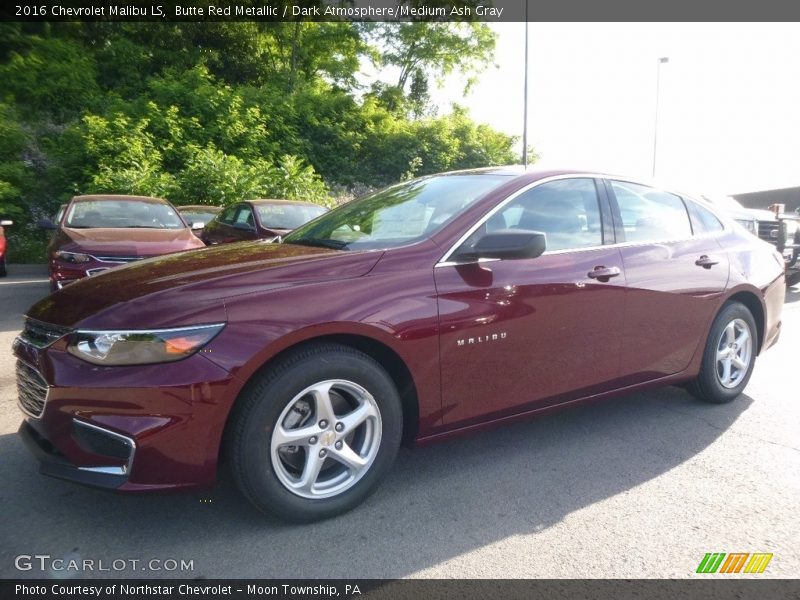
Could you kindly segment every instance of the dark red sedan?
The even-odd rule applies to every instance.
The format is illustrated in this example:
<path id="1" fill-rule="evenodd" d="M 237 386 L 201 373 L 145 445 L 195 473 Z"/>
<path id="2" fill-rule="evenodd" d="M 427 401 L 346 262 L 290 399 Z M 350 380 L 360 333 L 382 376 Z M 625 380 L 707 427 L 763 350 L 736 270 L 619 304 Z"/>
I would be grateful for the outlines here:
<path id="1" fill-rule="evenodd" d="M 75 196 L 63 210 L 59 210 L 58 223 L 40 221 L 40 227 L 56 231 L 47 248 L 49 260 L 51 291 L 59 289 L 84 277 L 98 274 L 111 268 L 146 258 L 205 246 L 170 203 L 164 199 L 136 196 L 112 195 Z"/>
<path id="2" fill-rule="evenodd" d="M 322 206 L 308 202 L 289 200 L 258 199 L 242 202 L 228 207 L 206 224 L 201 235 L 202 240 L 208 245 L 262 239 L 273 240 L 325 213 L 328 209 Z"/>
<path id="3" fill-rule="evenodd" d="M 758 355 L 778 340 L 785 287 L 783 260 L 774 249 L 704 203 L 630 180 L 582 172 L 496 168 L 432 176 L 405 182 L 339 208 L 290 233 L 281 244 L 252 242 L 147 260 L 70 285 L 33 306 L 15 348 L 20 405 L 27 416 L 20 431 L 48 475 L 133 493 L 211 485 L 224 455 L 242 492 L 259 508 L 299 522 L 329 517 L 360 504 L 390 467 L 401 441 L 428 442 L 561 407 L 658 386 L 685 384 L 699 400 L 728 403 L 745 389 Z"/>

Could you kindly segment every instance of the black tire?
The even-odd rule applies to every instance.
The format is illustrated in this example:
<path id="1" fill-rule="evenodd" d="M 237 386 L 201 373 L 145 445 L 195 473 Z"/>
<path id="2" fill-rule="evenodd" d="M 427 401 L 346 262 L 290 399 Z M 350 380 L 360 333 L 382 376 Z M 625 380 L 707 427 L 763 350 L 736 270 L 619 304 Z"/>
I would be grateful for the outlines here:
<path id="1" fill-rule="evenodd" d="M 297 522 L 309 522 L 329 518 L 350 510 L 364 501 L 391 467 L 401 442 L 403 419 L 400 399 L 392 379 L 376 361 L 362 352 L 346 346 L 326 343 L 304 347 L 295 352 L 255 377 L 241 394 L 233 410 L 226 434 L 226 452 L 235 482 L 244 495 L 260 510 L 286 520 Z M 279 418 L 284 425 L 289 418 L 308 419 L 298 427 L 318 427 L 316 403 L 312 396 L 298 396 L 309 388 L 333 380 L 354 385 L 369 393 L 368 401 L 361 402 L 378 409 L 378 418 L 370 417 L 370 435 L 360 430 L 351 435 L 372 439 L 371 462 L 347 488 L 328 497 L 304 497 L 291 490 L 285 481 L 290 467 L 289 462 L 283 462 L 280 456 L 297 459 L 305 468 L 313 457 L 307 454 L 312 450 L 319 455 L 324 447 L 332 453 L 320 462 L 324 465 L 319 477 L 330 471 L 329 479 L 335 479 L 338 469 L 340 477 L 355 477 L 342 463 L 334 459 L 333 436 L 347 435 L 334 432 L 332 423 L 312 446 L 309 437 L 300 445 L 285 448 L 290 454 L 273 453 L 273 438 Z M 330 399 L 347 400 L 344 392 L 331 388 Z M 301 405 L 310 407 L 311 414 L 305 415 L 288 407 Z M 345 411 L 336 410 L 336 417 L 343 416 Z M 378 440 L 374 441 L 375 431 L 379 431 Z M 303 472 L 300 468 L 297 476 L 302 479 Z"/>
<path id="2" fill-rule="evenodd" d="M 695 397 L 706 402 L 719 404 L 728 403 L 741 394 L 750 379 L 755 363 L 758 345 L 758 335 L 754 317 L 747 307 L 737 302 L 728 302 L 722 308 L 715 318 L 705 345 L 700 371 L 696 379 L 688 383 L 687 390 Z M 718 362 L 718 350 L 726 351 L 723 335 L 731 323 L 738 324 L 734 330 L 741 332 L 746 325 L 751 344 L 746 368 L 738 369 L 736 376 L 727 386 L 722 383 L 723 375 L 719 372 L 724 369 Z"/>
<path id="3" fill-rule="evenodd" d="M 7 275 L 7 271 L 5 257 L 1 258 L 0 259 L 0 277 L 6 277 Z"/>

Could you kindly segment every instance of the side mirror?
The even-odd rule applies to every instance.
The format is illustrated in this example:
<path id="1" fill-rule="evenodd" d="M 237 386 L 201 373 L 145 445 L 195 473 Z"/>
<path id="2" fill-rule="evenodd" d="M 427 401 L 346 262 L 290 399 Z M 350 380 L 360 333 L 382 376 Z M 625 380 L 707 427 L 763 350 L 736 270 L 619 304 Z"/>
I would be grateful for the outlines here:
<path id="1" fill-rule="evenodd" d="M 41 229 L 48 230 L 57 230 L 57 225 L 49 219 L 45 218 L 37 221 L 37 227 Z"/>
<path id="2" fill-rule="evenodd" d="M 202 222 L 192 222 L 190 226 L 192 230 L 200 230 L 204 228 L 205 226 L 206 225 Z"/>
<path id="3" fill-rule="evenodd" d="M 506 229 L 486 234 L 478 240 L 473 249 L 457 256 L 457 260 L 461 261 L 470 260 L 477 260 L 482 258 L 505 259 L 527 259 L 539 257 L 546 250 L 546 235 L 542 232 L 523 230 L 510 230 Z"/>
<path id="4" fill-rule="evenodd" d="M 4 220 L 0 221 L 0 226 L 6 227 L 4 226 L 9 226 L 13 225 L 13 221 L 9 220 Z"/>

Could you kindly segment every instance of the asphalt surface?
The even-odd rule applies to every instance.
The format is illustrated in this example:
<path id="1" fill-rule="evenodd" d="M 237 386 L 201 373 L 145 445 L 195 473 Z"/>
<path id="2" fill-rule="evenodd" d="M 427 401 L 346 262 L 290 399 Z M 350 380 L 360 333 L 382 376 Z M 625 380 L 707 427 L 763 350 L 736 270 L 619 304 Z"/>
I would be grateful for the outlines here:
<path id="1" fill-rule="evenodd" d="M 306 526 L 281 524 L 257 513 L 237 492 L 226 473 L 210 491 L 185 495 L 123 496 L 43 477 L 15 433 L 23 417 L 16 405 L 11 344 L 27 307 L 48 292 L 43 274 L 16 275 L 0 283 L 0 577 L 65 577 L 79 575 L 64 562 L 59 570 L 16 570 L 15 556 L 40 554 L 56 558 L 103 561 L 110 572 L 84 571 L 81 576 L 191 577 L 494 578 L 537 577 L 661 578 L 691 577 L 706 552 L 769 552 L 775 555 L 762 577 L 800 577 L 800 380 L 800 289 L 788 290 L 780 344 L 760 357 L 747 392 L 728 406 L 700 404 L 681 389 L 672 387 L 611 400 L 429 447 L 403 451 L 385 483 L 363 506 L 339 518 Z M 167 572 L 171 560 L 192 562 L 192 570 Z M 143 570 L 141 562 L 157 559 L 162 571 Z"/>

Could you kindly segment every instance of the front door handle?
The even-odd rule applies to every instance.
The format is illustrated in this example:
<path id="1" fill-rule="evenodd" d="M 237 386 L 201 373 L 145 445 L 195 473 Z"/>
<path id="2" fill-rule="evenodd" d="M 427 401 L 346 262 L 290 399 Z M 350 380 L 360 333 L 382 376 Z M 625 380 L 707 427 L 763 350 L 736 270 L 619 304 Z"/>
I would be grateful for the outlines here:
<path id="1" fill-rule="evenodd" d="M 617 267 L 607 267 L 600 265 L 602 266 L 597 266 L 591 271 L 587 273 L 588 278 L 596 279 L 602 282 L 607 282 L 611 277 L 615 277 L 621 274 L 621 270 Z"/>
<path id="2" fill-rule="evenodd" d="M 696 266 L 701 266 L 707 269 L 709 269 L 713 266 L 719 263 L 719 261 L 712 258 L 706 255 L 701 255 L 695 262 Z"/>

